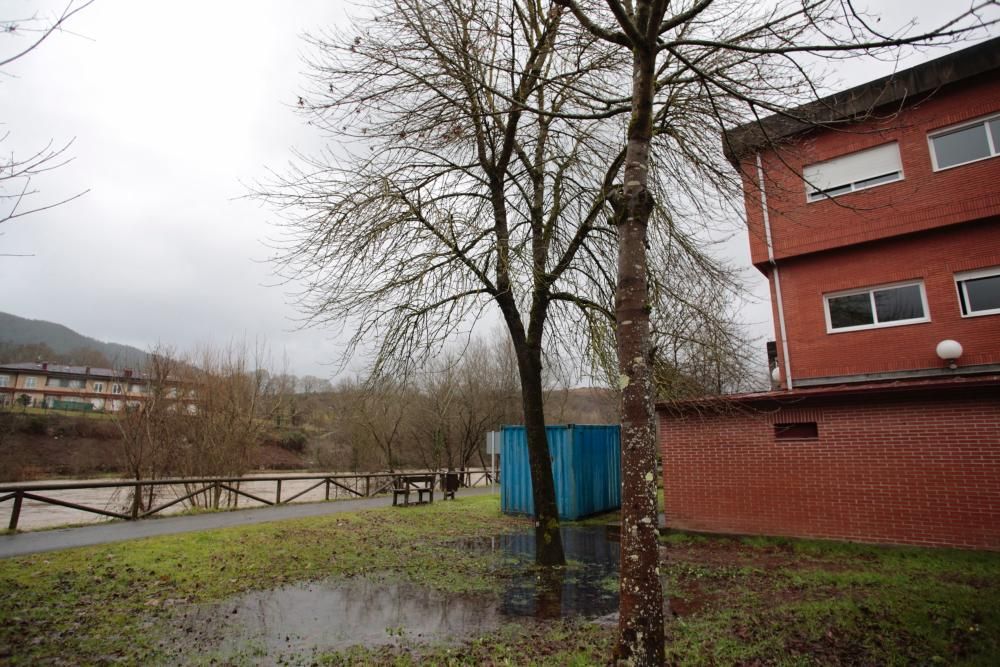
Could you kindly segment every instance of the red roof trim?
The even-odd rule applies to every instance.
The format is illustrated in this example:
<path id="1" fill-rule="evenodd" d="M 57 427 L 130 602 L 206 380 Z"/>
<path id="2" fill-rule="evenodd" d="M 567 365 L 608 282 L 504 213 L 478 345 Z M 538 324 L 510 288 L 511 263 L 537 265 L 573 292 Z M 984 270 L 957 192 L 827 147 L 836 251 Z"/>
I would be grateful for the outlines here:
<path id="1" fill-rule="evenodd" d="M 1000 387 L 1000 375 L 984 375 L 986 376 L 939 378 L 920 380 L 901 380 L 890 382 L 851 384 L 801 388 L 788 391 L 775 391 L 715 396 L 673 402 L 661 401 L 656 403 L 656 409 L 679 409 L 703 407 L 736 403 L 781 402 L 810 398 L 906 393 L 925 391 L 969 389 L 993 387 Z"/>

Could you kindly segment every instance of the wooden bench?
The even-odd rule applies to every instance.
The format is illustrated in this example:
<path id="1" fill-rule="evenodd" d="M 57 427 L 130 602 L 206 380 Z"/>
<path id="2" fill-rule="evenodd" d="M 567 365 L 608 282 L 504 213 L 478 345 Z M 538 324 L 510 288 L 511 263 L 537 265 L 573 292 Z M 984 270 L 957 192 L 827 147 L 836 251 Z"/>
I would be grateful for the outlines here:
<path id="1" fill-rule="evenodd" d="M 410 493 L 417 493 L 417 505 L 425 502 L 432 503 L 434 494 L 435 474 L 420 474 L 418 475 L 400 475 L 395 477 L 393 488 L 393 506 L 398 506 L 400 497 L 403 497 L 403 505 L 410 506 Z"/>

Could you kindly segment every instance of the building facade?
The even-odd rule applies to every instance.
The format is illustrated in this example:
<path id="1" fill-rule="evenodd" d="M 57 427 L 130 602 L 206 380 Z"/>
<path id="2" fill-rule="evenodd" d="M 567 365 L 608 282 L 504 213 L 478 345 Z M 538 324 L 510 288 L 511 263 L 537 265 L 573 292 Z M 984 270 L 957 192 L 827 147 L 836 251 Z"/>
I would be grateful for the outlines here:
<path id="1" fill-rule="evenodd" d="M 1000 549 L 1000 39 L 994 39 L 798 109 L 799 120 L 777 117 L 730 131 L 724 139 L 727 156 L 743 178 L 752 262 L 769 279 L 775 326 L 772 391 L 659 408 L 667 520 L 671 525 L 695 529 Z"/>
<path id="2" fill-rule="evenodd" d="M 41 407 L 83 411 L 103 411 L 116 412 L 128 405 L 144 400 L 148 390 L 149 381 L 142 373 L 129 369 L 118 370 L 56 364 L 44 362 L 0 364 L 0 405 L 9 406 Z"/>

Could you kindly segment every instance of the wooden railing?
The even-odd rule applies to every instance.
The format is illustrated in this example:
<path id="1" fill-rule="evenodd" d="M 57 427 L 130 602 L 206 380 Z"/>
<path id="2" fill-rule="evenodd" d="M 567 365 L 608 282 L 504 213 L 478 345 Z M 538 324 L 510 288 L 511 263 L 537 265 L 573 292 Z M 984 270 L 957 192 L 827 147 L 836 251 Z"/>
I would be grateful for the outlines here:
<path id="1" fill-rule="evenodd" d="M 12 531 L 17 529 L 24 501 L 29 500 L 123 520 L 136 520 L 150 517 L 183 502 L 213 508 L 237 508 L 240 497 L 270 506 L 290 503 L 323 486 L 325 501 L 340 499 L 344 497 L 365 498 L 390 493 L 399 476 L 423 473 L 440 475 L 442 471 L 408 471 L 359 474 L 292 474 L 288 475 L 185 478 L 168 478 L 149 480 L 133 480 L 0 484 L 0 504 L 13 501 L 8 528 Z M 119 511 L 85 505 L 53 497 L 52 492 L 96 489 L 124 489 L 131 494 L 130 502 Z M 482 469 L 471 469 L 459 472 L 463 486 L 469 487 L 492 484 L 491 471 Z M 275 494 L 270 499 L 241 488 L 245 484 L 258 484 L 262 482 L 275 482 Z M 180 488 L 178 496 L 158 505 L 145 501 L 155 497 L 157 488 L 169 490 Z M 290 495 L 282 496 L 283 481 L 314 481 L 315 483 Z"/>

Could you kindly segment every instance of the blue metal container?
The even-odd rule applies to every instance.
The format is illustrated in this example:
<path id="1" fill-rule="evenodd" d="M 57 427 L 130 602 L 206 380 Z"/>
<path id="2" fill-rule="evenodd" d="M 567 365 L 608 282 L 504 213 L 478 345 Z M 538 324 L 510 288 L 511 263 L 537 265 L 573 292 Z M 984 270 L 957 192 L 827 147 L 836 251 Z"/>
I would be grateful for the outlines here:
<path id="1" fill-rule="evenodd" d="M 620 431 L 619 425 L 567 425 L 546 427 L 560 520 L 574 520 L 588 515 L 620 508 L 621 502 Z M 531 479 L 525 428 L 521 426 L 503 426 L 501 430 L 501 504 L 503 513 L 534 515 Z"/>

